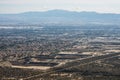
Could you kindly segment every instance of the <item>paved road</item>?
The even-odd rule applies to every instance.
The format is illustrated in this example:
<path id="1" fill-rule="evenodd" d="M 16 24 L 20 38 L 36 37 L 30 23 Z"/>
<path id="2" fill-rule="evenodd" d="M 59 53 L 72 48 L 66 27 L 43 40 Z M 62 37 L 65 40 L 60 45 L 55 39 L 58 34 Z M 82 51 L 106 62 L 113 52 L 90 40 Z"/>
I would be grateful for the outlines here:
<path id="1" fill-rule="evenodd" d="M 82 65 L 93 62 L 100 60 L 108 59 L 114 57 L 118 56 L 119 54 L 120 56 L 120 53 L 110 53 L 112 54 L 108 54 L 99 56 L 95 56 L 82 59 L 77 59 L 70 62 L 68 62 L 62 65 L 55 67 L 54 67 L 49 70 L 45 72 L 47 73 L 39 74 L 34 76 L 26 77 L 28 78 L 23 78 L 23 80 L 32 80 L 34 78 L 40 77 L 40 76 L 52 73 L 59 71 L 61 71 L 67 68 L 74 67 L 75 66 Z"/>
<path id="2" fill-rule="evenodd" d="M 93 57 L 95 56 L 82 59 L 78 59 L 70 62 L 67 62 L 67 63 L 57 67 L 53 67 L 52 69 L 55 70 L 59 70 L 72 67 L 75 66 L 86 64 L 92 62 L 94 62 L 100 60 L 104 60 L 105 59 L 114 57 L 120 55 L 120 53 L 113 53 L 104 55 L 98 56 Z"/>

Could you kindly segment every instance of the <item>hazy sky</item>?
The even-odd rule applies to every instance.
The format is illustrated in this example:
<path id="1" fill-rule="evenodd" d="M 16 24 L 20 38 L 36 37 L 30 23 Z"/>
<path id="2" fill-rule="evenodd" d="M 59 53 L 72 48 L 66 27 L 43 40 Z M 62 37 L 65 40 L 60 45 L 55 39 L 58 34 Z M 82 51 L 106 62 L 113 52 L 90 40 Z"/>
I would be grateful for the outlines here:
<path id="1" fill-rule="evenodd" d="M 105 13 L 120 13 L 120 0 L 0 0 L 0 13 L 16 13 L 30 11 L 43 11 L 55 9 L 61 9 L 73 11 L 93 11 Z"/>

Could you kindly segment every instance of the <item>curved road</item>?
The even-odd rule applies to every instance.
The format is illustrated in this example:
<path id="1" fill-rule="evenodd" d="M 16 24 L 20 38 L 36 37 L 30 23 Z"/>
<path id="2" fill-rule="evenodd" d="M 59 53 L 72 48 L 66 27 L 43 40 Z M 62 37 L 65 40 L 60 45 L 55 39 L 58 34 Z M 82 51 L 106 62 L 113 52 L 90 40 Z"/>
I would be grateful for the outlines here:
<path id="1" fill-rule="evenodd" d="M 42 74 L 37 74 L 39 75 L 31 76 L 26 78 L 20 79 L 23 80 L 32 80 L 32 79 L 40 77 L 40 76 L 52 73 L 59 71 L 61 71 L 67 68 L 74 67 L 75 66 L 82 65 L 93 62 L 100 60 L 108 59 L 114 57 L 118 56 L 119 54 L 120 56 L 120 53 L 112 53 L 108 54 L 99 56 L 95 56 L 89 57 L 82 59 L 77 59 L 70 62 L 68 62 L 62 65 L 55 67 L 54 67 Z"/>

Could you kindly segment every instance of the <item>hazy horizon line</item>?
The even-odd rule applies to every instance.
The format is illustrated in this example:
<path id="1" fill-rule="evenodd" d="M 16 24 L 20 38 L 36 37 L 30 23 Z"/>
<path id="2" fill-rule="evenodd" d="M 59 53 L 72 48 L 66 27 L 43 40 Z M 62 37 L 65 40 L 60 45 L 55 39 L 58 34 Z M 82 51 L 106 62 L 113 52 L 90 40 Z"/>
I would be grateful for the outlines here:
<path id="1" fill-rule="evenodd" d="M 42 12 L 55 11 L 55 10 L 58 11 L 56 10 L 61 11 L 59 10 L 63 11 L 74 12 L 79 12 L 77 13 L 84 12 L 90 12 L 102 14 L 120 14 L 120 13 L 110 12 L 104 12 L 92 11 L 93 10 L 89 11 L 85 10 L 80 11 L 79 9 L 79 11 L 75 10 L 71 10 L 59 9 L 51 9 L 47 10 L 43 10 L 37 11 L 39 10 L 33 11 L 35 10 L 31 11 L 27 11 L 15 12 L 11 12 L 7 13 L 9 12 L 5 13 L 7 12 L 3 13 L 5 12 L 0 13 L 1 14 L 20 14 L 30 12 Z"/>

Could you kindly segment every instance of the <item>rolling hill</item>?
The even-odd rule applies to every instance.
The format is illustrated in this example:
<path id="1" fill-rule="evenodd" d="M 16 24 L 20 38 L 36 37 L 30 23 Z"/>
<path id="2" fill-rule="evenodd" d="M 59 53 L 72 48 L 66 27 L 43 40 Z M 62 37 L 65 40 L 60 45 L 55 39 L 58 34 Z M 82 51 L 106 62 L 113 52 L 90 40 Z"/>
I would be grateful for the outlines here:
<path id="1" fill-rule="evenodd" d="M 0 24 L 47 24 L 47 25 L 51 24 L 72 25 L 90 24 L 104 24 L 107 25 L 105 24 L 109 25 L 108 24 L 112 25 L 110 24 L 115 25 L 113 24 L 118 25 L 120 25 L 120 14 L 104 13 L 88 12 L 83 11 L 83 12 L 68 11 L 64 10 L 48 10 L 50 11 L 38 12 L 27 12 L 16 14 L 0 14 Z"/>

